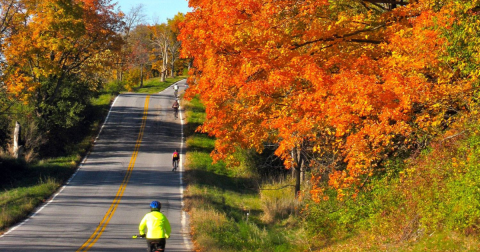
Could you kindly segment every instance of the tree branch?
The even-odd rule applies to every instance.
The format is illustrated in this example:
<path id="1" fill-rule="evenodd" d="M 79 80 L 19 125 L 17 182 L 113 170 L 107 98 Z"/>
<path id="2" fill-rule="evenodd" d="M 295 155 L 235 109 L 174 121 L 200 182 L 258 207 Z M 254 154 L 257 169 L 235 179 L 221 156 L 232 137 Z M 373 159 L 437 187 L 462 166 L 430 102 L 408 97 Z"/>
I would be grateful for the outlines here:
<path id="1" fill-rule="evenodd" d="M 361 33 L 374 31 L 378 29 L 386 26 L 387 25 L 383 24 L 380 25 L 373 28 L 360 30 L 350 33 L 343 35 L 333 35 L 332 37 L 328 38 L 322 38 L 315 40 L 309 41 L 299 44 L 293 44 L 293 46 L 292 50 L 297 49 L 306 45 L 307 45 L 319 42 L 335 41 L 337 39 L 342 39 L 350 37 L 357 35 Z M 350 39 L 349 41 L 357 42 L 361 42 L 378 44 L 382 42 L 382 41 L 371 40 L 365 39 L 366 40 L 360 39 Z"/>

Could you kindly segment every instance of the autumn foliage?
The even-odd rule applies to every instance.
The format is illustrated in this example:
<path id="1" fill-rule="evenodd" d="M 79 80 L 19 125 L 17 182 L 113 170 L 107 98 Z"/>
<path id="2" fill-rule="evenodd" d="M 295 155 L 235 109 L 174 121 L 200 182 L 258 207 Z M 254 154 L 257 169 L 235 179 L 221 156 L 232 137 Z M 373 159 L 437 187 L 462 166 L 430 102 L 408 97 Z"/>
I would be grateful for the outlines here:
<path id="1" fill-rule="evenodd" d="M 337 190 L 338 196 L 355 195 L 368 179 L 380 169 L 385 158 L 421 147 L 425 138 L 445 129 L 454 116 L 468 110 L 478 75 L 462 72 L 463 61 L 451 57 L 452 35 L 448 33 L 461 22 L 460 17 L 476 16 L 474 9 L 478 1 L 467 1 L 461 4 L 450 1 L 419 0 L 393 6 L 389 1 L 362 1 L 350 0 L 330 1 L 306 0 L 302 1 L 284 0 L 279 1 L 261 0 L 190 0 L 190 6 L 195 10 L 187 14 L 180 37 L 183 44 L 183 56 L 195 59 L 188 96 L 199 94 L 206 107 L 207 119 L 201 130 L 217 138 L 215 149 L 212 153 L 215 159 L 229 159 L 237 147 L 254 149 L 262 153 L 265 144 L 277 145 L 275 153 L 283 159 L 287 167 L 295 166 L 291 150 L 301 148 L 308 156 L 315 185 L 311 192 L 315 200 L 323 198 L 321 178 L 328 177 L 328 184 Z"/>
<path id="2" fill-rule="evenodd" d="M 38 143 L 36 148 L 43 151 L 40 155 L 55 155 L 64 151 L 65 143 L 73 142 L 71 131 L 77 131 L 87 115 L 86 110 L 91 101 L 108 77 L 107 71 L 112 65 L 112 55 L 119 49 L 123 42 L 120 33 L 123 28 L 123 14 L 119 12 L 110 0 L 1 0 L 0 39 L 1 58 L 0 97 L 8 99 L 10 103 L 5 105 L 0 103 L 1 110 L 13 115 L 9 120 L 19 120 L 24 126 L 29 125 L 38 129 L 38 133 L 44 141 L 41 148 Z M 22 108 L 17 113 L 15 104 Z"/>
<path id="3" fill-rule="evenodd" d="M 108 53 L 116 49 L 122 44 L 118 33 L 122 26 L 121 15 L 115 11 L 115 7 L 110 0 L 55 0 L 35 1 L 25 0 L 16 2 L 23 7 L 15 16 L 16 23 L 12 24 L 12 33 L 5 38 L 5 45 L 3 49 L 3 53 L 7 63 L 5 70 L 7 74 L 5 82 L 9 92 L 16 94 L 21 99 L 26 100 L 36 92 L 42 79 L 50 78 L 56 82 L 53 92 L 45 95 L 47 100 L 58 96 L 64 81 L 68 76 L 79 74 L 89 76 L 102 70 L 104 64 L 109 64 Z"/>

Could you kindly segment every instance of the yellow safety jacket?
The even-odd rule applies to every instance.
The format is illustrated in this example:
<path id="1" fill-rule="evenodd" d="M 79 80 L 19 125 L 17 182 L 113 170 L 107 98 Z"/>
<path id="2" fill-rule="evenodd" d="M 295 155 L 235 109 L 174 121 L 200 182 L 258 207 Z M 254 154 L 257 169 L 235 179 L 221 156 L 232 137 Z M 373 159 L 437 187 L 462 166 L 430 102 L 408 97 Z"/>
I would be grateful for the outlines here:
<path id="1" fill-rule="evenodd" d="M 148 229 L 146 236 L 147 239 L 170 238 L 171 228 L 170 223 L 163 213 L 156 211 L 152 211 L 144 216 L 139 226 L 139 231 L 140 235 L 146 234 L 144 231 L 146 227 Z"/>

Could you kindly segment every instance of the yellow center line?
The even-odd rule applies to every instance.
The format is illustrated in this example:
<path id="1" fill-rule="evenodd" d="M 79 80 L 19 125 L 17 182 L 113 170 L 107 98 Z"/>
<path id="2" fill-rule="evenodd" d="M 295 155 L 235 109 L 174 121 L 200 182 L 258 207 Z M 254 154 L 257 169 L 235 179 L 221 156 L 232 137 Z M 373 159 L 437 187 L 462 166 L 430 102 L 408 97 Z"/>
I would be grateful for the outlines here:
<path id="1" fill-rule="evenodd" d="M 132 173 L 134 166 L 138 153 L 142 140 L 147 118 L 148 110 L 148 104 L 150 96 L 148 95 L 146 98 L 143 114 L 142 120 L 142 124 L 140 130 L 133 153 L 131 157 L 127 172 L 120 186 L 114 199 L 106 213 L 94 232 L 90 237 L 77 251 L 88 251 L 96 242 L 100 237 L 107 226 L 110 220 L 113 216 L 119 204 L 127 185 Z"/>

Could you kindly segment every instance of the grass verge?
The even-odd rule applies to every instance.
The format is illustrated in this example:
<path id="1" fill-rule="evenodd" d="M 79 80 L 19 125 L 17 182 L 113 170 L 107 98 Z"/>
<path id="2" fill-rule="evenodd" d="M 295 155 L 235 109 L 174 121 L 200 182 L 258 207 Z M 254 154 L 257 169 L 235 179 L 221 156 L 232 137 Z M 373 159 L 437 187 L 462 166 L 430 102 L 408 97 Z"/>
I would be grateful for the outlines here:
<path id="1" fill-rule="evenodd" d="M 33 165 L 23 165 L 22 169 L 16 170 L 13 174 L 9 176 L 9 181 L 6 183 L 2 183 L 2 190 L 0 193 L 0 231 L 22 220 L 40 204 L 46 201 L 63 183 L 67 179 L 72 175 L 75 170 L 78 161 L 73 156 L 69 158 L 64 158 L 45 160 Z M 7 159 L 2 161 L 11 164 L 16 161 Z M 14 166 L 17 168 L 20 166 Z"/>
<path id="2" fill-rule="evenodd" d="M 188 184 L 188 188 L 185 194 L 185 206 L 190 215 L 193 239 L 197 250 L 204 251 L 295 251 L 302 250 L 306 247 L 297 239 L 304 234 L 296 224 L 293 208 L 296 201 L 293 196 L 293 191 L 287 187 L 284 191 L 275 190 L 276 183 L 261 183 L 261 179 L 256 170 L 254 157 L 251 153 L 244 151 L 239 151 L 236 158 L 241 161 L 237 165 L 227 164 L 223 162 L 212 164 L 212 160 L 209 154 L 214 148 L 214 140 L 205 134 L 195 133 L 195 128 L 202 123 L 205 117 L 205 110 L 197 98 L 185 103 L 188 123 L 185 132 L 187 136 L 187 169 L 185 178 Z M 282 210 L 278 212 L 269 208 Z"/>
<path id="3" fill-rule="evenodd" d="M 186 176 L 188 187 L 185 196 L 186 209 L 190 213 L 193 238 L 197 251 L 400 251 L 480 251 L 480 156 L 480 118 L 469 118 L 451 127 L 446 135 L 432 142 L 429 148 L 413 157 L 388 160 L 381 175 L 374 176 L 357 198 L 336 199 L 335 190 L 324 191 L 329 197 L 319 202 L 313 202 L 308 193 L 308 185 L 303 185 L 304 198 L 302 204 L 292 197 L 291 181 L 288 177 L 266 181 L 257 174 L 255 167 L 255 155 L 241 150 L 236 158 L 241 161 L 237 166 L 220 162 L 213 165 L 209 153 L 214 149 L 214 140 L 193 130 L 205 119 L 204 109 L 196 99 L 186 104 L 188 124 L 186 128 L 187 142 L 187 169 Z"/>

